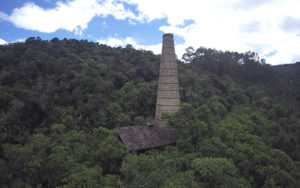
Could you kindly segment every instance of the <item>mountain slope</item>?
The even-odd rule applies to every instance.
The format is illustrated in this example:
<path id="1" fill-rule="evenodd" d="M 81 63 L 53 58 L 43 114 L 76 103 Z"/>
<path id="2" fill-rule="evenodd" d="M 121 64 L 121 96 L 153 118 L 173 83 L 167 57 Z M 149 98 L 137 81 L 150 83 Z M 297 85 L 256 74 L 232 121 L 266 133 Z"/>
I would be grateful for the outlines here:
<path id="1" fill-rule="evenodd" d="M 279 66 L 274 67 L 260 64 L 255 53 L 249 52 L 243 54 L 235 52 L 225 52 L 203 48 L 188 51 L 185 55 L 186 63 L 178 61 L 178 66 L 182 106 L 179 112 L 169 116 L 169 125 L 177 129 L 178 139 L 176 145 L 133 153 L 129 153 L 118 139 L 113 129 L 122 126 L 138 125 L 154 118 L 156 94 L 160 57 L 148 51 L 135 50 L 129 45 L 125 48 L 113 48 L 86 41 L 52 39 L 47 41 L 31 37 L 24 42 L 0 46 L 0 177 L 1 187 L 79 187 L 83 186 L 98 187 L 293 187 L 300 184 L 300 168 L 299 127 L 300 123 L 299 104 L 299 64 Z"/>

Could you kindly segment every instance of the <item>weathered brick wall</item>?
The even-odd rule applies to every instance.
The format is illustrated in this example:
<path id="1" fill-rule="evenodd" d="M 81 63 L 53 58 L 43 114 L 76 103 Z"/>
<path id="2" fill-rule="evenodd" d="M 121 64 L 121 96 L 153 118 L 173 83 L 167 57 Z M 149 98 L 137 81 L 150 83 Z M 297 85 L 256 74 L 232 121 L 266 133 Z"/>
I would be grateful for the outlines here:
<path id="1" fill-rule="evenodd" d="M 161 116 L 163 112 L 169 113 L 173 113 L 177 112 L 180 106 L 180 100 L 179 89 L 178 78 L 176 58 L 174 43 L 173 34 L 164 34 L 163 37 L 162 55 L 161 59 L 160 68 L 159 80 L 158 87 L 157 96 L 156 113 L 155 118 L 160 126 L 165 126 L 166 122 Z"/>

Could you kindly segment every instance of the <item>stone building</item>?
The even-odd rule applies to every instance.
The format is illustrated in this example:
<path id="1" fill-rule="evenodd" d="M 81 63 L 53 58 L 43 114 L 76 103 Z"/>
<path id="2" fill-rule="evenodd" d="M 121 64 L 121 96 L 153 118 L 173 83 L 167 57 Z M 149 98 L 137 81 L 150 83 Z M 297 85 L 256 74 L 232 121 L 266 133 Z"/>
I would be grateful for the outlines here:
<path id="1" fill-rule="evenodd" d="M 161 60 L 158 86 L 157 95 L 157 99 L 155 119 L 158 123 L 159 126 L 165 126 L 167 122 L 162 117 L 162 113 L 173 113 L 177 112 L 180 106 L 180 101 L 179 88 L 178 79 L 177 66 L 175 50 L 174 43 L 173 35 L 168 33 L 163 35 L 163 40 Z"/>
<path id="2" fill-rule="evenodd" d="M 155 117 L 155 122 L 150 122 L 146 125 L 138 126 L 121 127 L 117 129 L 119 133 L 120 138 L 126 147 L 128 149 L 132 151 L 140 150 L 162 146 L 175 143 L 176 139 L 174 132 L 175 130 L 171 128 L 166 128 L 167 121 L 163 119 L 162 114 L 165 113 L 173 113 L 177 112 L 180 106 L 180 100 L 178 78 L 176 58 L 173 35 L 171 34 L 164 34 L 163 37 L 162 53 L 161 58 L 157 96 L 156 112 Z"/>

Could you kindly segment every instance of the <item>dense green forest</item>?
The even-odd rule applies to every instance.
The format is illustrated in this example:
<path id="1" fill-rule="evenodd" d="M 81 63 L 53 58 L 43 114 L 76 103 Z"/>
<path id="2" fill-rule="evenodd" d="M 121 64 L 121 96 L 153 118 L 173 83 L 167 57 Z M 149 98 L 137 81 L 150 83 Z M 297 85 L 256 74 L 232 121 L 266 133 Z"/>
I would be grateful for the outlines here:
<path id="1" fill-rule="evenodd" d="M 292 65 L 271 66 L 260 61 L 256 53 L 250 52 L 243 53 L 218 51 L 201 47 L 195 50 L 189 47 L 183 57 L 184 62 L 178 61 L 180 92 L 182 104 L 179 112 L 173 115 L 166 115 L 169 120 L 169 126 L 177 128 L 177 144 L 138 152 L 129 152 L 119 140 L 114 127 L 140 125 L 154 118 L 160 57 L 149 51 L 137 50 L 130 46 L 114 48 L 92 42 L 54 38 L 50 42 L 32 37 L 21 43 L 0 45 L 0 187 L 140 187 L 229 187 L 296 187 L 300 184 L 300 62 Z"/>

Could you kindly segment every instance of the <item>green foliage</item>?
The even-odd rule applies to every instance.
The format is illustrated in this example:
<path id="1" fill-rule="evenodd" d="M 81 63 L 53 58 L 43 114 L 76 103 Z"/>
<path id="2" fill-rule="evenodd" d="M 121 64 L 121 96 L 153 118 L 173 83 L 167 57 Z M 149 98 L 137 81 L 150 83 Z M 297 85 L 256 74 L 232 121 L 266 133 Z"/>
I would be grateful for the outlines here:
<path id="1" fill-rule="evenodd" d="M 100 167 L 96 166 L 95 167 L 89 168 L 84 167 L 76 169 L 70 176 L 63 179 L 63 181 L 64 185 L 61 187 L 84 187 L 88 188 L 99 187 L 102 177 L 102 170 Z"/>
<path id="2" fill-rule="evenodd" d="M 233 78 L 237 80 L 242 80 L 248 82 L 266 82 L 274 80 L 274 73 L 272 70 L 270 65 L 266 64 L 259 64 L 259 58 L 257 54 L 253 52 L 240 53 L 234 52 L 227 52 L 229 51 L 224 52 L 213 49 L 208 49 L 201 47 L 195 51 L 188 48 L 186 53 L 183 55 L 183 59 L 192 64 L 193 68 L 194 68 L 211 72 L 221 77 L 227 74 Z"/>
<path id="3" fill-rule="evenodd" d="M 136 50 L 130 46 L 114 48 L 82 40 L 69 39 L 45 41 L 38 38 L 30 37 L 23 43 L 15 43 L 0 46 L 0 187 L 179 187 L 297 187 L 300 183 L 300 147 L 299 143 L 300 107 L 299 98 L 300 64 L 276 66 L 262 65 L 256 53 L 250 52 L 243 53 L 218 51 L 213 49 L 200 48 L 196 49 L 188 48 L 183 58 L 188 63 L 178 62 L 178 67 L 180 86 L 181 108 L 176 114 L 168 115 L 169 126 L 176 129 L 177 144 L 145 151 L 129 152 L 121 142 L 115 128 L 124 126 L 139 125 L 154 118 L 160 57 L 148 51 Z"/>
<path id="4" fill-rule="evenodd" d="M 163 156 L 159 155 L 155 156 L 149 156 L 142 154 L 138 156 L 136 155 L 128 155 L 122 165 L 121 172 L 121 173 L 124 177 L 124 182 L 126 186 L 133 187 L 155 187 L 159 186 L 163 183 L 165 175 L 159 170 L 162 162 Z"/>
<path id="5" fill-rule="evenodd" d="M 229 95 L 227 100 L 232 104 L 233 103 L 242 104 L 246 103 L 248 99 L 243 90 L 239 88 L 233 88 L 229 91 Z"/>
<path id="6" fill-rule="evenodd" d="M 207 124 L 197 118 L 198 114 L 197 115 L 198 110 L 194 110 L 190 104 L 184 103 L 183 103 L 178 113 L 172 116 L 169 122 L 170 126 L 176 127 L 177 129 L 178 139 L 177 141 L 178 147 L 184 151 L 188 152 L 195 151 L 199 142 L 205 138 L 208 133 L 208 131 Z"/>
<path id="7" fill-rule="evenodd" d="M 245 179 L 241 178 L 236 178 L 238 177 L 238 173 L 237 169 L 233 163 L 227 159 L 225 158 L 195 158 L 192 163 L 192 167 L 195 171 L 196 176 L 200 181 L 205 182 L 206 182 L 205 185 L 209 187 L 250 187 L 250 186 Z"/>

